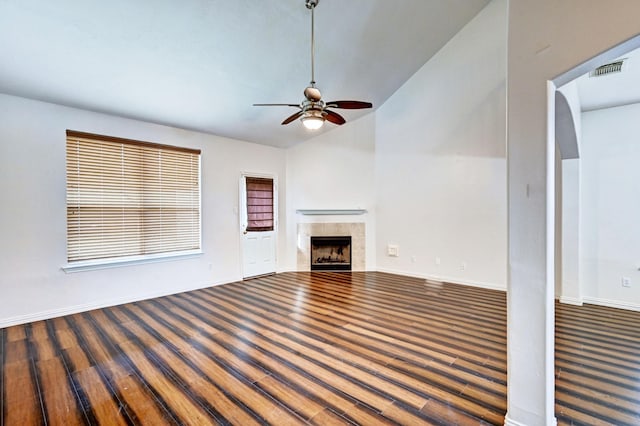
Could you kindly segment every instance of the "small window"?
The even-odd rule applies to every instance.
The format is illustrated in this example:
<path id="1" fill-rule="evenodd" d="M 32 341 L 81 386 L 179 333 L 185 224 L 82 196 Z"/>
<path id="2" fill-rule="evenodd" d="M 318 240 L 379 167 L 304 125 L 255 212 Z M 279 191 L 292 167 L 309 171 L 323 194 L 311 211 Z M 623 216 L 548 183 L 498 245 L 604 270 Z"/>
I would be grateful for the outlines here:
<path id="1" fill-rule="evenodd" d="M 162 254 L 176 254 L 200 249 L 200 151 L 196 150 L 71 131 L 67 131 L 67 250 L 69 263 L 104 259 L 157 257 Z"/>
<path id="2" fill-rule="evenodd" d="M 247 213 L 247 231 L 274 231 L 274 220 L 273 197 L 274 187 L 272 179 L 264 178 L 246 177 Z"/>

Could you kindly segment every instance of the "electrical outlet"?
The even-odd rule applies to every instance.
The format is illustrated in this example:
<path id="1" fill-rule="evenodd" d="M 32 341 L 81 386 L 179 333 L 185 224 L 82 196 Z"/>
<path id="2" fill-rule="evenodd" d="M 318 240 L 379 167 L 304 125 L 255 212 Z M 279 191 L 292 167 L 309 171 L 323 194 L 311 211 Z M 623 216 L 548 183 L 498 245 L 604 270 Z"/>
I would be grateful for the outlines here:
<path id="1" fill-rule="evenodd" d="M 388 244 L 387 251 L 388 256 L 393 257 L 399 257 L 399 246 L 394 244 Z"/>
<path id="2" fill-rule="evenodd" d="M 440 265 L 441 263 L 441 258 L 439 257 L 435 257 L 435 263 L 436 265 Z"/>
<path id="3" fill-rule="evenodd" d="M 462 262 L 460 266 L 460 268 L 462 271 L 466 270 L 467 266 L 467 263 L 466 262 Z"/>
<path id="4" fill-rule="evenodd" d="M 622 277 L 621 282 L 623 287 L 631 287 L 630 277 Z"/>

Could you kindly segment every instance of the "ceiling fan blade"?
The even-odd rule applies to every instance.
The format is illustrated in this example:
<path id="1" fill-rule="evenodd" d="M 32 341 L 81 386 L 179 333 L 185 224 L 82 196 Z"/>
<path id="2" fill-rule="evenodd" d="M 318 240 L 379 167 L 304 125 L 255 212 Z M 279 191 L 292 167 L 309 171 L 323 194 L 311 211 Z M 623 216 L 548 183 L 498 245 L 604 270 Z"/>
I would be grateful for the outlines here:
<path id="1" fill-rule="evenodd" d="M 298 104 L 287 104 L 281 103 L 283 104 L 277 103 L 263 103 L 259 104 L 253 104 L 253 106 L 283 106 L 296 107 L 300 107 L 300 105 Z"/>
<path id="2" fill-rule="evenodd" d="M 295 113 L 284 120 L 281 124 L 284 125 L 288 124 L 292 122 L 301 117 L 304 113 L 302 110 Z"/>
<path id="3" fill-rule="evenodd" d="M 341 125 L 345 123 L 346 121 L 342 116 L 337 113 L 330 110 L 325 109 L 324 112 L 326 113 L 325 118 L 326 120 L 331 122 L 332 123 L 337 125 Z"/>
<path id="4" fill-rule="evenodd" d="M 372 108 L 372 103 L 368 102 L 357 101 L 347 100 L 341 100 L 337 101 L 326 102 L 326 107 L 338 108 L 345 109 L 359 109 Z"/>

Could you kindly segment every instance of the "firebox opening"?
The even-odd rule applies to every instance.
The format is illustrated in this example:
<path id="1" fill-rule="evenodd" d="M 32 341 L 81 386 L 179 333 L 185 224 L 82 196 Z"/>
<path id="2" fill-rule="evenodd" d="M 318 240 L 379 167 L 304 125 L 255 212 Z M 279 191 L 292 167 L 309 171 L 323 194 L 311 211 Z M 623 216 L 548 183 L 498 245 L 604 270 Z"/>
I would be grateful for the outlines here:
<path id="1" fill-rule="evenodd" d="M 327 236 L 317 237 L 311 236 L 311 249 L 310 253 L 311 259 L 311 270 L 351 270 L 351 236 Z"/>

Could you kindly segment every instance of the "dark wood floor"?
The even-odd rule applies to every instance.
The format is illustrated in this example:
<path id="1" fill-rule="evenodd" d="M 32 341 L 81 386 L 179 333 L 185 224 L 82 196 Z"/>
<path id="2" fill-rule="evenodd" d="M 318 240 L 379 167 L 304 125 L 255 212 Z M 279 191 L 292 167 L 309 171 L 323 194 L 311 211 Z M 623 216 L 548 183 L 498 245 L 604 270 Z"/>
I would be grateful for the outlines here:
<path id="1" fill-rule="evenodd" d="M 506 306 L 505 293 L 456 285 L 428 283 L 423 280 L 378 273 L 325 273 L 288 273 L 19 326 L 0 329 L 0 353 L 1 425 L 72 424 L 272 424 L 277 425 L 300 424 L 503 424 L 506 407 Z M 560 424 L 640 424 L 640 314 L 592 306 L 576 307 L 557 305 L 556 363 L 557 371 L 556 411 Z"/>

